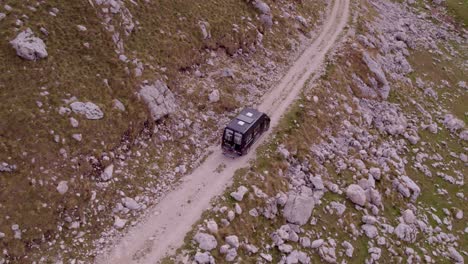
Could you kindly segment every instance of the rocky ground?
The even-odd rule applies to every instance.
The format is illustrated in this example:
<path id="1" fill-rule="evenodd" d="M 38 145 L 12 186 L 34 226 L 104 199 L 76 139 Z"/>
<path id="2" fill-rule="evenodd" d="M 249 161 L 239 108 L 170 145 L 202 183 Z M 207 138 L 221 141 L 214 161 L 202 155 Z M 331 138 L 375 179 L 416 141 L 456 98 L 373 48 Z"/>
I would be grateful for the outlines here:
<path id="1" fill-rule="evenodd" d="M 149 2 L 109 0 L 84 1 L 72 3 L 52 1 L 0 1 L 0 57 L 3 62 L 0 66 L 0 101 L 0 189 L 0 244 L 3 250 L 0 263 L 56 262 L 86 262 L 92 260 L 98 250 L 108 244 L 111 237 L 133 224 L 143 212 L 204 159 L 207 147 L 217 142 L 219 130 L 239 108 L 257 102 L 301 51 L 314 34 L 314 30 L 321 20 L 328 2 L 266 1 L 230 1 L 195 3 L 184 1 Z"/>
<path id="2" fill-rule="evenodd" d="M 303 94 L 285 117 L 268 144 L 258 152 L 256 161 L 250 166 L 237 172 L 233 186 L 217 199 L 187 237 L 184 247 L 180 248 L 177 255 L 165 259 L 169 263 L 312 263 L 316 262 L 339 263 L 463 263 L 468 255 L 468 227 L 466 223 L 467 204 L 465 179 L 467 162 L 467 83 L 467 31 L 453 19 L 449 19 L 451 12 L 444 2 L 409 1 L 402 3 L 380 0 L 355 2 L 353 20 L 345 40 L 330 57 L 321 81 L 306 86 Z"/>

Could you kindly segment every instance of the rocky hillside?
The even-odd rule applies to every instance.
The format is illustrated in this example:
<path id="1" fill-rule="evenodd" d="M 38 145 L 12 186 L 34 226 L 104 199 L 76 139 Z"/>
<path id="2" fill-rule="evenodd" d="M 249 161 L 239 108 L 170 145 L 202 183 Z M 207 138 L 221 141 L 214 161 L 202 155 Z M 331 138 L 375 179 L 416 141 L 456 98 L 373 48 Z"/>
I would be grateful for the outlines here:
<path id="1" fill-rule="evenodd" d="M 468 17 L 466 2 L 365 0 L 354 2 L 353 19 L 343 41 L 330 56 L 321 79 L 304 87 L 303 95 L 290 110 L 267 144 L 258 151 L 256 161 L 250 166 L 237 172 L 233 186 L 217 199 L 186 238 L 184 246 L 178 250 L 178 255 L 166 258 L 167 263 L 420 263 L 464 263 L 468 256 L 468 227 L 466 223 L 467 203 L 465 179 L 467 172 L 468 131 L 466 127 L 468 106 L 467 32 L 463 21 Z"/>
<path id="2" fill-rule="evenodd" d="M 17 1 L 1 0 L 0 5 L 0 159 L 0 263 L 56 262 L 61 261 L 73 263 L 92 260 L 97 249 L 109 242 L 108 237 L 133 223 L 141 213 L 204 158 L 207 147 L 217 142 L 219 129 L 241 107 L 254 104 L 265 93 L 313 35 L 313 31 L 320 23 L 327 1 L 236 1 L 232 0 L 210 1 L 132 1 L 112 0 L 68 1 Z"/>

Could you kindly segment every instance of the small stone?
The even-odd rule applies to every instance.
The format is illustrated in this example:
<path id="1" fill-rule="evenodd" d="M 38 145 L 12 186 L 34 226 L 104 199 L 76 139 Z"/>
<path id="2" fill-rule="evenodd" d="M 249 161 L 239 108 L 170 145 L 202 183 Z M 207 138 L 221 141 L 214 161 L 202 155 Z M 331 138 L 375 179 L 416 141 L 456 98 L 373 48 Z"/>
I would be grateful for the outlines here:
<path id="1" fill-rule="evenodd" d="M 82 134 L 74 134 L 73 133 L 72 138 L 79 142 L 82 141 Z"/>
<path id="2" fill-rule="evenodd" d="M 207 227 L 210 232 L 210 233 L 214 234 L 218 232 L 218 226 L 216 222 L 217 221 L 211 220 L 210 219 L 207 223 Z"/>
<path id="3" fill-rule="evenodd" d="M 80 31 L 82 31 L 82 32 L 87 30 L 87 28 L 85 26 L 81 25 L 77 25 L 77 29 Z"/>
<path id="4" fill-rule="evenodd" d="M 76 118 L 70 117 L 70 124 L 73 125 L 71 126 L 75 128 L 79 126 L 79 122 L 75 119 Z"/>
<path id="5" fill-rule="evenodd" d="M 126 226 L 127 220 L 119 218 L 118 216 L 115 216 L 114 227 L 118 229 L 121 229 Z"/>
<path id="6" fill-rule="evenodd" d="M 57 189 L 57 190 L 61 195 L 65 194 L 68 190 L 68 182 L 66 181 L 60 181 L 56 189 Z"/>
<path id="7" fill-rule="evenodd" d="M 220 95 L 219 90 L 216 89 L 212 91 L 209 95 L 209 101 L 213 103 L 215 103 L 219 101 L 220 99 Z"/>
<path id="8" fill-rule="evenodd" d="M 112 179 L 113 175 L 113 173 L 114 165 L 112 164 L 106 167 L 101 175 L 101 179 L 104 181 L 108 181 L 108 180 Z"/>
<path id="9" fill-rule="evenodd" d="M 132 198 L 128 197 L 125 197 L 123 200 L 123 205 L 127 208 L 131 210 L 136 210 L 140 209 L 141 206 Z"/>
<path id="10" fill-rule="evenodd" d="M 116 99 L 115 99 L 111 102 L 113 102 L 113 108 L 123 112 L 127 111 L 126 110 L 126 109 L 123 103 L 120 101 Z"/>

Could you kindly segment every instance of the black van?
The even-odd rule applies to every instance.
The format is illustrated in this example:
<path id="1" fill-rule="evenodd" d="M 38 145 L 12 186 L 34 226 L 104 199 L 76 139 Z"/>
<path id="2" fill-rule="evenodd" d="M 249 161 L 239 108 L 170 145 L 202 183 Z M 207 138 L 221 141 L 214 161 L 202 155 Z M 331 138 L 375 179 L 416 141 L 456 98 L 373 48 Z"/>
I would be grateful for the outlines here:
<path id="1" fill-rule="evenodd" d="M 254 143 L 260 136 L 263 133 L 269 129 L 270 123 L 270 119 L 267 115 L 252 108 L 244 108 L 238 116 L 229 122 L 229 123 L 224 130 L 222 140 L 222 146 L 223 154 L 228 156 L 237 155 L 241 156 L 246 154 Z"/>

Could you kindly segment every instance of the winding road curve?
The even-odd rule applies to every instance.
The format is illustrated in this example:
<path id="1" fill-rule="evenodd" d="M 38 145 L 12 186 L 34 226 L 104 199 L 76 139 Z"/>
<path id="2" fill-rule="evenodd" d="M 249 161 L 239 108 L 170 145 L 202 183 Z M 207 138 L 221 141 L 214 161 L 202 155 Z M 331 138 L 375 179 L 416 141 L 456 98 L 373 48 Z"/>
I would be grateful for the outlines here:
<path id="1" fill-rule="evenodd" d="M 183 245 L 184 236 L 191 230 L 193 224 L 200 218 L 203 211 L 210 207 L 210 200 L 214 197 L 221 194 L 230 182 L 236 170 L 248 165 L 249 160 L 255 157 L 255 150 L 268 136 L 264 136 L 255 144 L 247 155 L 236 159 L 231 159 L 224 157 L 219 147 L 213 148 L 213 153 L 191 174 L 185 177 L 176 189 L 167 194 L 158 204 L 149 209 L 151 213 L 137 225 L 131 228 L 125 236 L 104 255 L 98 256 L 95 262 L 100 264 L 131 263 L 156 263 L 167 255 L 174 253 L 177 248 Z M 340 34 L 346 26 L 349 15 L 349 0 L 335 0 L 320 34 L 312 44 L 305 50 L 275 87 L 263 98 L 262 103 L 257 107 L 262 111 L 268 113 L 271 118 L 271 127 L 275 127 L 290 104 L 294 101 L 309 78 L 313 81 L 317 77 L 316 73 L 324 60 L 327 53 L 337 41 Z M 219 165 L 224 163 L 226 167 L 220 172 L 215 172 Z M 271 128 L 267 133 L 271 133 Z"/>

